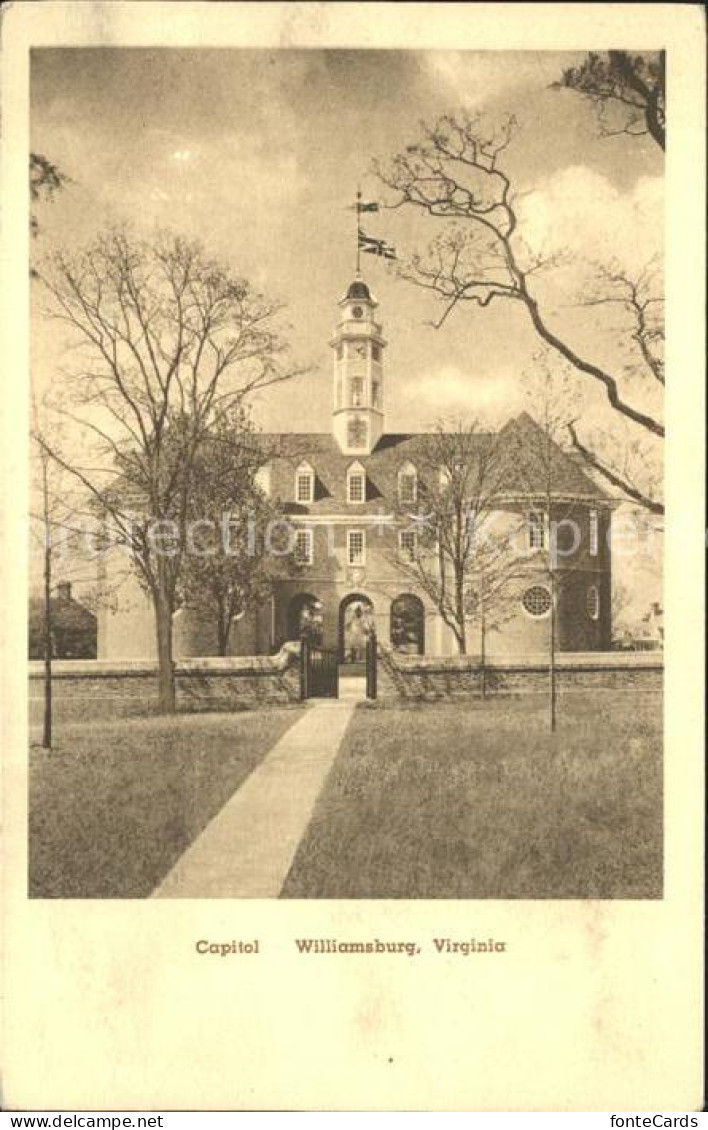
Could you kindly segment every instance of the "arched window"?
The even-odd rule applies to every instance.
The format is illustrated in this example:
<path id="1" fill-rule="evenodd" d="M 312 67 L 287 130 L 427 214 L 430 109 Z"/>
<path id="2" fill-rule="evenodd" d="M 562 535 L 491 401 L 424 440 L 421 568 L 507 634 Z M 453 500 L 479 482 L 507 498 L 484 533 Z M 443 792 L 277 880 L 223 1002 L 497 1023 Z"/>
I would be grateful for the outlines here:
<path id="1" fill-rule="evenodd" d="M 596 621 L 599 619 L 600 611 L 600 599 L 599 590 L 596 585 L 591 585 L 587 591 L 586 598 L 586 602 L 587 614 L 591 620 Z"/>
<path id="2" fill-rule="evenodd" d="M 413 463 L 408 461 L 398 470 L 398 493 L 399 503 L 406 504 L 417 502 L 418 486 L 417 470 Z"/>
<path id="3" fill-rule="evenodd" d="M 551 607 L 551 594 L 548 588 L 542 585 L 534 585 L 525 590 L 521 599 L 522 605 L 527 614 L 534 618 L 542 618 L 549 614 Z"/>
<path id="4" fill-rule="evenodd" d="M 297 467 L 295 478 L 295 501 L 299 503 L 306 504 L 311 503 L 314 499 L 314 486 L 315 476 L 314 471 L 309 463 L 303 462 Z"/>
<path id="5" fill-rule="evenodd" d="M 287 628 L 288 638 L 292 640 L 302 638 L 305 634 L 314 644 L 321 644 L 323 625 L 323 606 L 320 600 L 312 594 L 304 592 L 296 594 L 290 601 L 287 614 Z"/>
<path id="6" fill-rule="evenodd" d="M 415 654 L 424 654 L 424 606 L 422 600 L 416 595 L 409 593 L 404 593 L 396 597 L 391 603 L 390 616 L 390 643 L 397 650 Z"/>
<path id="7" fill-rule="evenodd" d="M 366 474 L 365 469 L 362 464 L 358 462 L 351 463 L 347 471 L 347 501 L 351 504 L 356 504 L 366 502 Z"/>
<path id="8" fill-rule="evenodd" d="M 361 376 L 352 376 L 350 383 L 350 403 L 352 407 L 359 408 L 363 406 L 364 402 L 364 378 Z"/>

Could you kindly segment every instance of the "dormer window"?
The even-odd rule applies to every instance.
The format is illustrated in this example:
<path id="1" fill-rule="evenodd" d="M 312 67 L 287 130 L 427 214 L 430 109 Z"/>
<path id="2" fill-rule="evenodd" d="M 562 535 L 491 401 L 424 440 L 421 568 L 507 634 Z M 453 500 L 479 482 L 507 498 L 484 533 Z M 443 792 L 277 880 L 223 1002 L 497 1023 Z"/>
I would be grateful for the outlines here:
<path id="1" fill-rule="evenodd" d="M 417 472 L 415 467 L 412 463 L 408 462 L 401 467 L 398 473 L 398 492 L 399 502 L 403 504 L 408 504 L 416 502 L 418 493 Z"/>
<path id="2" fill-rule="evenodd" d="M 303 463 L 297 468 L 295 479 L 295 499 L 298 503 L 305 504 L 311 503 L 314 499 L 314 481 L 315 477 L 313 468 L 307 463 Z"/>
<path id="3" fill-rule="evenodd" d="M 353 464 L 348 468 L 347 475 L 347 499 L 350 504 L 354 504 L 363 503 L 366 499 L 366 473 L 364 467 L 358 462 Z"/>

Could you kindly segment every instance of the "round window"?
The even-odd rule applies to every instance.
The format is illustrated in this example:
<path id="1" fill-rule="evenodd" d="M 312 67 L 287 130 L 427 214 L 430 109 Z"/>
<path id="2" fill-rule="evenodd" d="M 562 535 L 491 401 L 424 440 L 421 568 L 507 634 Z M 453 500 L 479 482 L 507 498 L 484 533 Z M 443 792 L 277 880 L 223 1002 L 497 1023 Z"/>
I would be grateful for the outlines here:
<path id="1" fill-rule="evenodd" d="M 597 586 L 592 586 L 587 590 L 586 604 L 588 616 L 593 620 L 599 619 L 600 607 L 599 591 Z"/>
<path id="2" fill-rule="evenodd" d="M 352 308 L 352 314 L 355 319 L 361 319 L 363 316 L 363 310 L 361 306 L 357 305 Z"/>
<path id="3" fill-rule="evenodd" d="M 546 587 L 539 585 L 534 585 L 526 590 L 523 594 L 522 599 L 522 604 L 524 609 L 530 616 L 537 617 L 541 617 L 547 615 L 551 608 L 551 595 L 549 591 Z"/>

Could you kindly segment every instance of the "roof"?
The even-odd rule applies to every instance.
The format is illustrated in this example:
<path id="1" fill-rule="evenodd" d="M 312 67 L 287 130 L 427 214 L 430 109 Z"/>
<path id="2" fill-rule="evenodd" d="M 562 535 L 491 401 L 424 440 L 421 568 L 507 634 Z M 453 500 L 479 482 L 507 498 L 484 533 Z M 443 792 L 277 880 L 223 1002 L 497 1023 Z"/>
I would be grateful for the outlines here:
<path id="1" fill-rule="evenodd" d="M 262 433 L 260 439 L 273 451 L 271 489 L 273 497 L 281 497 L 285 511 L 292 514 L 331 514 L 341 512 L 344 507 L 351 513 L 346 496 L 347 469 L 357 461 L 366 471 L 366 502 L 356 505 L 359 513 L 376 513 L 393 505 L 398 495 L 397 476 L 404 463 L 420 461 L 431 432 L 415 433 L 384 433 L 370 454 L 344 454 L 332 433 Z M 554 444 L 549 474 L 535 457 L 543 433 L 539 426 L 526 412 L 503 427 L 498 436 L 504 461 L 504 495 L 533 497 L 543 493 L 547 486 L 558 497 L 586 500 L 599 504 L 609 501 L 608 497 L 589 477 L 573 458 Z M 309 463 L 315 472 L 315 495 L 313 503 L 306 505 L 293 502 L 293 474 L 300 463 Z M 494 441 L 494 434 L 480 432 L 474 437 L 481 452 Z M 528 460 L 520 460 L 520 450 L 529 451 Z"/>
<path id="2" fill-rule="evenodd" d="M 345 299 L 357 299 L 373 301 L 371 293 L 367 284 L 358 278 L 350 284 L 345 295 Z"/>
<path id="3" fill-rule="evenodd" d="M 50 599 L 50 611 L 53 624 L 56 630 L 67 631 L 77 631 L 96 632 L 97 619 L 94 613 L 72 598 L 66 600 L 55 596 Z M 29 619 L 32 626 L 38 628 L 44 624 L 44 599 L 40 596 L 32 596 L 29 601 Z"/>
<path id="4" fill-rule="evenodd" d="M 424 457 L 424 447 L 432 432 L 384 433 L 369 454 L 343 454 L 332 432 L 281 432 L 277 433 L 256 433 L 255 439 L 266 449 L 271 469 L 271 495 L 282 502 L 284 512 L 292 514 L 327 514 L 352 513 L 347 500 L 347 469 L 358 461 L 366 470 L 366 501 L 357 505 L 357 513 L 378 513 L 393 506 L 398 496 L 397 473 L 406 462 L 416 463 Z M 577 459 L 554 444 L 549 476 L 539 455 L 545 445 L 545 433 L 529 414 L 525 412 L 507 423 L 498 434 L 501 455 L 504 460 L 504 496 L 537 498 L 548 490 L 558 498 L 592 502 L 599 506 L 610 505 L 611 499 L 588 475 Z M 298 465 L 307 462 L 315 471 L 315 499 L 308 505 L 295 503 L 293 474 Z M 494 442 L 494 434 L 480 432 L 474 437 L 481 449 Z M 119 493 L 123 486 L 119 476 L 110 489 Z"/>

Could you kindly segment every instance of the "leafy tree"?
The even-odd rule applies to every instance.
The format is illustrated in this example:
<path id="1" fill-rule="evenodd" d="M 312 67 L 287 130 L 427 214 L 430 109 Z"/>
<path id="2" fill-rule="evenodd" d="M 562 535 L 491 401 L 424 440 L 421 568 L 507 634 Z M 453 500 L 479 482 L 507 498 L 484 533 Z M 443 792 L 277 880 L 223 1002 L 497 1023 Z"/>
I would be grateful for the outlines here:
<path id="1" fill-rule="evenodd" d="M 114 542 L 126 548 L 154 607 L 161 710 L 175 710 L 172 619 L 180 598 L 180 581 L 188 543 L 191 497 L 198 467 L 216 422 L 225 414 L 236 411 L 256 391 L 294 376 L 298 371 L 289 361 L 279 324 L 280 307 L 254 290 L 251 284 L 208 256 L 199 244 L 167 232 L 151 242 L 114 229 L 99 235 L 83 252 L 56 252 L 45 263 L 40 276 L 49 296 L 47 315 L 66 327 L 75 346 L 72 367 L 66 375 L 64 418 L 72 423 L 72 441 L 62 447 L 46 445 L 53 460 L 76 478 L 103 514 Z"/>
<path id="2" fill-rule="evenodd" d="M 553 86 L 575 91 L 592 101 L 596 105 L 599 128 L 602 136 L 628 135 L 633 136 L 649 135 L 664 151 L 666 136 L 666 100 L 665 81 L 666 63 L 664 51 L 642 54 L 614 50 L 603 54 L 590 52 L 580 65 L 564 70 L 561 79 Z"/>
<path id="3" fill-rule="evenodd" d="M 52 199 L 55 193 L 70 181 L 69 177 L 43 155 L 31 151 L 29 163 L 30 191 L 31 203 L 35 204 L 43 199 Z M 33 210 L 30 216 L 30 227 L 32 235 L 37 236 L 39 229 L 39 224 L 36 214 Z"/>

